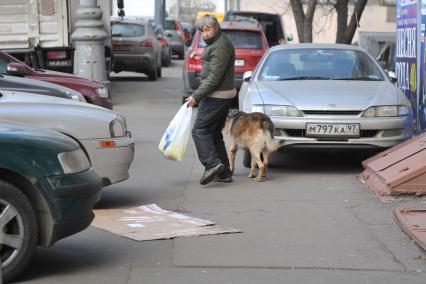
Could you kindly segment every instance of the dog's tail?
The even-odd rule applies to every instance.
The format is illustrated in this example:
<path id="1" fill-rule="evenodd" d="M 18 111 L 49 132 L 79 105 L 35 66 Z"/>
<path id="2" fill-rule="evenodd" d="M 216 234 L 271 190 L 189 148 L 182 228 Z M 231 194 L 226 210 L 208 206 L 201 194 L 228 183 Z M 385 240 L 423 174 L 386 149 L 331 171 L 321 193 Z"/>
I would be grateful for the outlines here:
<path id="1" fill-rule="evenodd" d="M 262 125 L 265 132 L 266 141 L 266 148 L 271 152 L 276 151 L 278 148 L 282 146 L 284 141 L 275 139 L 274 136 L 274 132 L 275 130 L 274 125 L 271 119 L 267 116 L 264 117 L 266 118 L 262 121 Z"/>

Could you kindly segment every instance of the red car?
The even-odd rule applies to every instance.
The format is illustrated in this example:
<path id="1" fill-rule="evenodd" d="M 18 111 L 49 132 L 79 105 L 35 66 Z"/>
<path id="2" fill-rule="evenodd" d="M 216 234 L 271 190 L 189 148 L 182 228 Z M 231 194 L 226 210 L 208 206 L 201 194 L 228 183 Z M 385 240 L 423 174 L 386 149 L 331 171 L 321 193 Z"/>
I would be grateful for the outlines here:
<path id="1" fill-rule="evenodd" d="M 261 27 L 256 24 L 239 22 L 222 22 L 221 25 L 222 31 L 229 37 L 233 44 L 235 49 L 235 87 L 239 90 L 241 86 L 244 72 L 254 70 L 256 66 L 268 48 L 268 44 L 264 33 Z M 201 60 L 202 54 L 205 44 L 203 38 L 198 30 L 194 36 L 193 42 L 186 55 L 183 72 L 184 88 L 187 93 L 191 92 L 198 87 L 200 83 L 201 68 Z"/>
<path id="2" fill-rule="evenodd" d="M 77 91 L 83 95 L 88 103 L 94 104 L 112 110 L 112 101 L 109 95 L 108 89 L 98 82 L 90 80 L 70 74 L 40 69 L 34 69 L 10 55 L 0 50 L 0 74 L 4 74 L 23 77 L 61 85 Z"/>

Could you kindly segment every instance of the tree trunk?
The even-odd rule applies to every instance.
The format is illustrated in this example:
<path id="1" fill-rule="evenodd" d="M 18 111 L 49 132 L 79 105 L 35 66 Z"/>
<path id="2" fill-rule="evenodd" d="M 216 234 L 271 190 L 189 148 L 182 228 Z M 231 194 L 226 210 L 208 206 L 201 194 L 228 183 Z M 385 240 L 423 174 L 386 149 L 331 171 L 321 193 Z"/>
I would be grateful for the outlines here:
<path id="1" fill-rule="evenodd" d="M 355 5 L 353 14 L 352 15 L 351 19 L 348 26 L 346 30 L 344 43 L 349 44 L 351 44 L 356 30 L 359 25 L 360 20 L 361 22 L 361 17 L 368 0 L 358 0 Z"/>
<path id="2" fill-rule="evenodd" d="M 296 25 L 298 34 L 299 42 L 304 42 L 304 29 L 305 15 L 303 10 L 303 6 L 300 0 L 290 0 L 291 5 Z"/>
<path id="3" fill-rule="evenodd" d="M 308 6 L 305 17 L 304 22 L 304 35 L 303 33 L 304 38 L 303 42 L 312 42 L 313 40 L 313 34 L 312 27 L 313 19 L 317 3 L 317 0 L 311 0 L 310 2 L 309 0 Z"/>
<path id="4" fill-rule="evenodd" d="M 348 15 L 348 0 L 337 0 L 337 4 L 336 2 L 335 7 L 337 14 L 337 28 L 336 43 L 344 43 L 345 41 L 345 37 L 347 29 Z"/>
<path id="5" fill-rule="evenodd" d="M 303 8 L 302 0 L 290 0 L 291 5 L 297 29 L 299 41 L 300 43 L 307 42 L 312 42 L 313 40 L 312 24 L 315 11 L 317 3 L 317 0 L 309 0 L 306 15 Z"/>

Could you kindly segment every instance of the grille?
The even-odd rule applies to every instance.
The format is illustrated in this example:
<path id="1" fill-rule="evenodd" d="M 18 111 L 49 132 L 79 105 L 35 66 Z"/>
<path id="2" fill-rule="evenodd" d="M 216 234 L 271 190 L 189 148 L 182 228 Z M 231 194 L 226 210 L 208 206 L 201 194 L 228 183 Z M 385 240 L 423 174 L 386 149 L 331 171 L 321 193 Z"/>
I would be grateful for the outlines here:
<path id="1" fill-rule="evenodd" d="M 362 112 L 358 110 L 352 111 L 342 111 L 324 110 L 326 111 L 318 110 L 304 110 L 303 112 L 304 114 L 315 115 L 358 115 Z"/>

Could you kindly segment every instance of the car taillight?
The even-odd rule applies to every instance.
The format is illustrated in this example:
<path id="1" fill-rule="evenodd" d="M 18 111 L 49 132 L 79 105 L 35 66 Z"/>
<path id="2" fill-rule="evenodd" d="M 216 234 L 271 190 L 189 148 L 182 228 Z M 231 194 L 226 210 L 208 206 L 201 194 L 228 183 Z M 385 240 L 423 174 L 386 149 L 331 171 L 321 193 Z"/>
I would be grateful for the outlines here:
<path id="1" fill-rule="evenodd" d="M 153 40 L 147 39 L 149 40 L 144 40 L 144 41 L 140 43 L 140 47 L 151 47 L 153 46 L 152 41 Z"/>
<path id="2" fill-rule="evenodd" d="M 159 41 L 162 46 L 167 46 L 167 42 L 164 38 L 160 38 Z"/>
<path id="3" fill-rule="evenodd" d="M 202 68 L 201 63 L 201 56 L 195 53 L 196 52 L 191 52 L 190 56 L 189 54 L 188 65 L 188 70 L 193 71 L 201 71 Z"/>
<path id="4" fill-rule="evenodd" d="M 50 61 L 51 60 L 66 59 L 67 57 L 67 52 L 65 51 L 48 51 L 47 53 L 47 57 Z"/>

